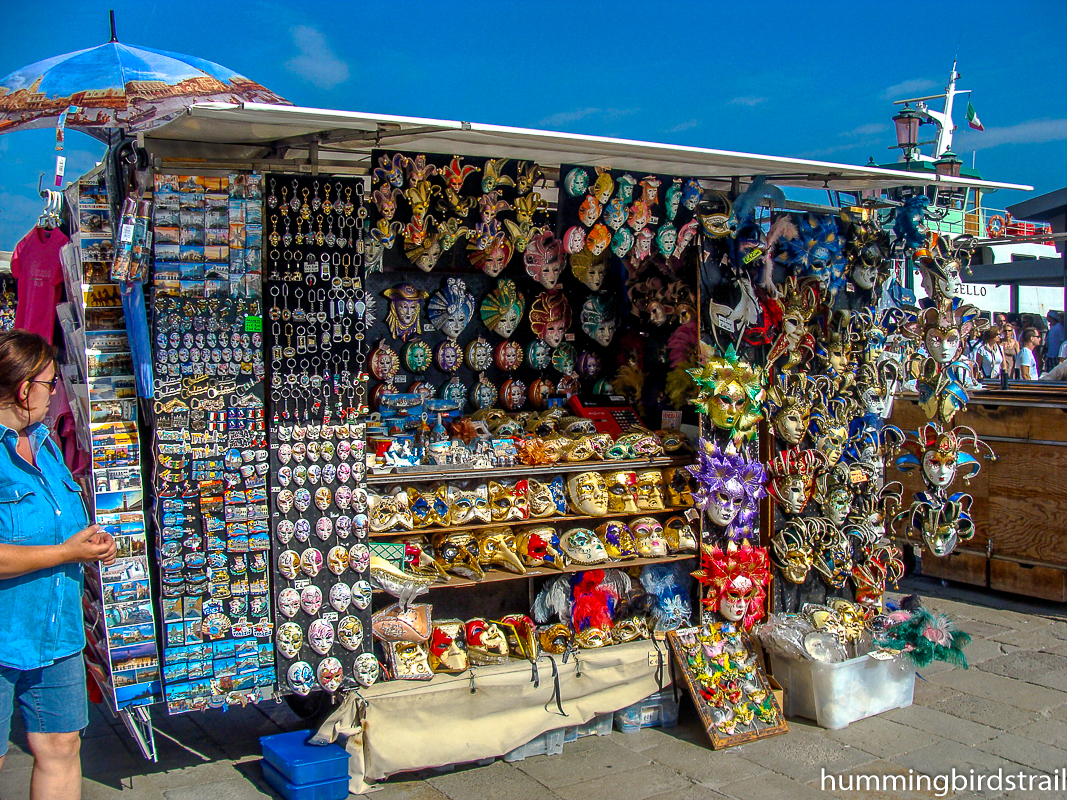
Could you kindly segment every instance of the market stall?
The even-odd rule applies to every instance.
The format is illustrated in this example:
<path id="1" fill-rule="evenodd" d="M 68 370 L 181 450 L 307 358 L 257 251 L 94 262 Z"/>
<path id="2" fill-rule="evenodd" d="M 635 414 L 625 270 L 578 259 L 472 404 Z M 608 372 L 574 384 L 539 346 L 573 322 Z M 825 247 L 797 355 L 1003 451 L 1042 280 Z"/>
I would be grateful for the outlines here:
<path id="1" fill-rule="evenodd" d="M 921 250 L 939 270 L 956 252 L 931 253 L 921 228 L 922 204 L 860 199 L 859 193 L 946 179 L 877 169 L 473 124 L 271 106 L 204 104 L 130 143 L 141 156 L 124 179 L 125 218 L 110 227 L 114 240 L 81 232 L 68 259 L 69 292 L 86 300 L 63 311 L 69 353 L 90 342 L 90 360 L 65 372 L 84 408 L 85 442 L 93 452 L 95 508 L 124 540 L 121 560 L 88 583 L 86 601 L 93 675 L 151 753 L 150 704 L 176 714 L 291 696 L 347 695 L 343 713 L 373 719 L 390 699 L 417 693 L 484 727 L 479 680 L 529 685 L 516 695 L 516 722 L 483 748 L 446 738 L 421 762 L 381 755 L 401 746 L 397 726 L 368 726 L 360 741 L 374 768 L 365 777 L 503 754 L 533 736 L 627 706 L 678 678 L 698 701 L 714 747 L 787 730 L 750 633 L 769 610 L 800 612 L 816 606 L 860 626 L 842 639 L 853 651 L 901 562 L 886 533 L 901 495 L 885 474 L 904 437 L 885 421 L 924 330 L 920 312 L 890 298 L 890 265 Z M 856 207 L 836 209 L 787 202 L 780 186 L 826 187 L 858 194 Z M 106 187 L 94 178 L 81 182 L 70 199 L 90 209 Z"/>

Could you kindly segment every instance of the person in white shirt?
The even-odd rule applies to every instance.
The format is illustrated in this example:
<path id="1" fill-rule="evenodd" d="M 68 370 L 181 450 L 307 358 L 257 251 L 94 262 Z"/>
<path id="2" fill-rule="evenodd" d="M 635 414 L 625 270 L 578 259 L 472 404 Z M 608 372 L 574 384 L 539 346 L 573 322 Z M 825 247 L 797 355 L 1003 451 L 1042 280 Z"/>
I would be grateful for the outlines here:
<path id="1" fill-rule="evenodd" d="M 1017 365 L 1020 371 L 1021 380 L 1037 380 L 1040 374 L 1034 352 L 1034 348 L 1040 344 L 1041 336 L 1036 328 L 1030 327 L 1023 330 L 1022 338 L 1022 346 L 1017 357 Z"/>
<path id="2" fill-rule="evenodd" d="M 1003 365 L 1004 357 L 1003 350 L 1000 343 L 1001 339 L 1001 332 L 999 328 L 993 327 L 984 332 L 981 343 L 975 351 L 975 360 L 984 379 L 989 380 L 999 380 Z"/>

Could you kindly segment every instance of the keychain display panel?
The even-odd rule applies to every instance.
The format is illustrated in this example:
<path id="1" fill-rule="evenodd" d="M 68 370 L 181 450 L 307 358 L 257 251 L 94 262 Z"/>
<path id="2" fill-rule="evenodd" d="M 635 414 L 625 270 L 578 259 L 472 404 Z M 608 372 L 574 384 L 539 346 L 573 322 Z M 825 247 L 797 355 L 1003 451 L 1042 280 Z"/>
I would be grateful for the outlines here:
<path id="1" fill-rule="evenodd" d="M 317 688 L 333 692 L 374 681 L 367 660 L 374 659 L 370 625 L 370 559 L 365 455 L 368 328 L 373 312 L 365 292 L 366 224 L 365 182 L 361 179 L 270 174 L 265 177 L 267 329 L 266 341 L 269 369 L 272 568 L 278 590 L 276 601 L 280 616 L 276 639 L 279 683 L 283 692 L 306 695 Z"/>

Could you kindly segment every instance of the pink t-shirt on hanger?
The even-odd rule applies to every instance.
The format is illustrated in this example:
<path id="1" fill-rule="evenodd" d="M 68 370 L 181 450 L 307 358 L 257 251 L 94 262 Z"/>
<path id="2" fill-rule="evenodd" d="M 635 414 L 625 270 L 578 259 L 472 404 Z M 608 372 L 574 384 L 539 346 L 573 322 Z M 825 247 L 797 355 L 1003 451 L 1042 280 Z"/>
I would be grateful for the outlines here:
<path id="1" fill-rule="evenodd" d="M 49 230 L 35 226 L 16 246 L 11 259 L 12 276 L 17 280 L 17 306 L 14 326 L 40 334 L 51 344 L 56 321 L 55 310 L 63 295 L 63 278 L 60 251 L 70 240 L 59 229 Z"/>

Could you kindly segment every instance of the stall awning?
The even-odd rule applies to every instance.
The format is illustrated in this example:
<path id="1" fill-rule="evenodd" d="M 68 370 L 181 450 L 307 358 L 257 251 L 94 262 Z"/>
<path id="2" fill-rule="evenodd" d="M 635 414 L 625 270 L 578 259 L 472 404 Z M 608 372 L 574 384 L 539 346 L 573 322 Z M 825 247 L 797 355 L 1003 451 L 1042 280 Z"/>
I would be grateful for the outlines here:
<path id="1" fill-rule="evenodd" d="M 350 161 L 370 167 L 369 151 L 376 148 L 474 156 L 523 158 L 546 165 L 575 164 L 727 181 L 765 175 L 780 186 L 856 191 L 949 182 L 954 186 L 991 185 L 987 182 L 942 178 L 936 175 L 904 174 L 897 170 L 640 141 L 465 122 L 250 103 L 237 104 L 205 103 L 191 106 L 187 113 L 146 135 L 148 139 L 260 148 L 261 153 L 288 151 L 288 157 L 317 150 L 318 157 Z M 1030 186 L 995 184 L 999 188 L 1031 190 Z"/>

